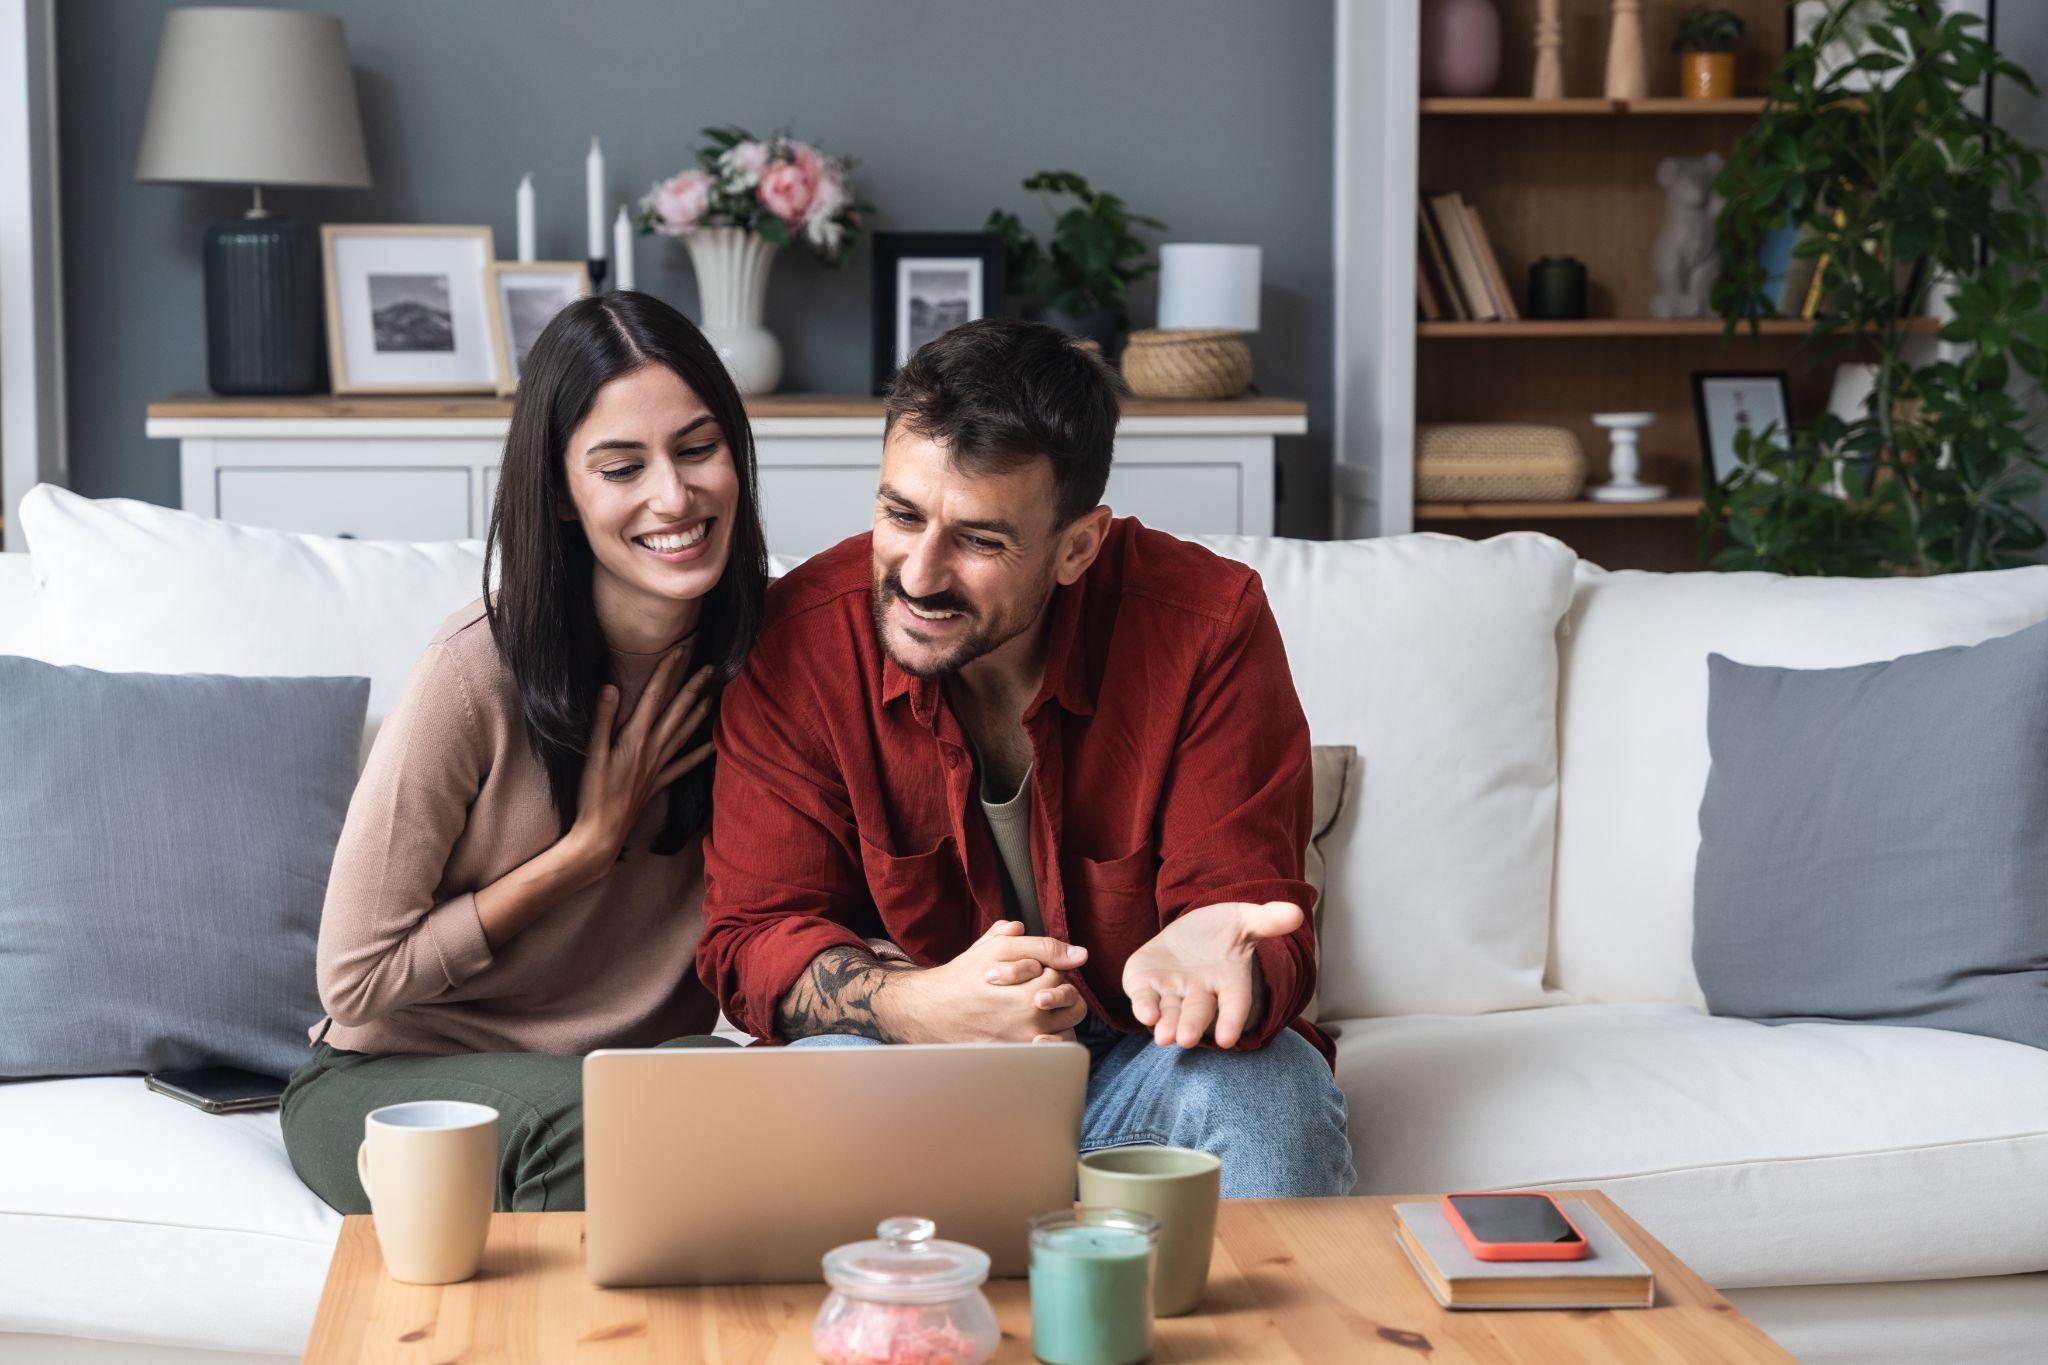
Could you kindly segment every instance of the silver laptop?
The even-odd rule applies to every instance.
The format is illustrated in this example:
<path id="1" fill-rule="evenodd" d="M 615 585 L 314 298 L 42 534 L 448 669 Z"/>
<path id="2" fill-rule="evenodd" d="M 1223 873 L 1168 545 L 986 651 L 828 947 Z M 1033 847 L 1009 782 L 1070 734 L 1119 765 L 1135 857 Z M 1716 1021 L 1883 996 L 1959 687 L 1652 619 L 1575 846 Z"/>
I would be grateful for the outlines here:
<path id="1" fill-rule="evenodd" d="M 881 1219 L 902 1214 L 932 1218 L 940 1238 L 968 1243 L 989 1253 L 995 1277 L 1022 1276 L 1028 1266 L 1027 1218 L 1072 1203 L 1090 1054 L 1078 1043 L 914 1045 L 845 1049 L 749 1048 L 601 1050 L 586 1057 L 583 1073 L 587 1275 L 603 1286 L 818 1281 L 822 1254 L 839 1244 L 870 1238 Z"/>

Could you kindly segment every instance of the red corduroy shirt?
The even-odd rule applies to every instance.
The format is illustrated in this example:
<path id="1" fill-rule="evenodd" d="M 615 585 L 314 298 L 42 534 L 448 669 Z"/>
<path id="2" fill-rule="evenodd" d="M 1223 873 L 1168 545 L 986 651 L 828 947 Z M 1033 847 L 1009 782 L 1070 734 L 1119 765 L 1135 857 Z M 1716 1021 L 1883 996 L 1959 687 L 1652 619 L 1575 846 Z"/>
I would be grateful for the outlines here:
<path id="1" fill-rule="evenodd" d="M 1114 520 L 1095 564 L 1051 601 L 1045 681 L 1022 718 L 1033 749 L 1031 857 L 1046 934 L 1090 950 L 1076 981 L 1093 1014 L 1123 1031 L 1139 1031 L 1120 981 L 1128 957 L 1184 911 L 1220 902 L 1289 901 L 1304 908 L 1303 928 L 1255 947 L 1265 1006 L 1239 1046 L 1261 1047 L 1291 1023 L 1330 1057 L 1329 1040 L 1298 1016 L 1314 990 L 1313 892 L 1301 875 L 1312 810 L 1308 728 L 1258 575 L 1246 566 L 1127 519 Z M 712 831 L 706 843 L 705 923 L 696 965 L 738 1028 L 772 1039 L 779 1000 L 823 949 L 886 936 L 926 967 L 953 959 L 1005 913 L 1000 855 L 974 797 L 975 763 L 942 681 L 909 676 L 885 655 L 872 622 L 871 537 L 862 534 L 810 560 L 770 588 L 766 624 L 744 671 L 721 696 Z"/>

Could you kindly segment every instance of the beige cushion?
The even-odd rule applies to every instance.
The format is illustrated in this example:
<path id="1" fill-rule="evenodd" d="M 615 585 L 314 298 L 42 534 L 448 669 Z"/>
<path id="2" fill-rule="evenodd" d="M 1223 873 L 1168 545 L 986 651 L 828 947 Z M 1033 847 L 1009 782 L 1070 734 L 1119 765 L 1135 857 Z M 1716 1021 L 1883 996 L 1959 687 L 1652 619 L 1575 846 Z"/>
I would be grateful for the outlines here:
<path id="1" fill-rule="evenodd" d="M 1356 747 L 1348 745 L 1316 745 L 1311 749 L 1313 797 L 1311 833 L 1304 860 L 1304 878 L 1317 891 L 1314 918 L 1318 966 L 1321 958 L 1326 862 L 1323 843 L 1334 827 L 1353 784 L 1358 767 Z M 1317 992 L 1310 997 L 1302 1016 L 1311 1022 L 1318 1020 L 1320 983 Z"/>

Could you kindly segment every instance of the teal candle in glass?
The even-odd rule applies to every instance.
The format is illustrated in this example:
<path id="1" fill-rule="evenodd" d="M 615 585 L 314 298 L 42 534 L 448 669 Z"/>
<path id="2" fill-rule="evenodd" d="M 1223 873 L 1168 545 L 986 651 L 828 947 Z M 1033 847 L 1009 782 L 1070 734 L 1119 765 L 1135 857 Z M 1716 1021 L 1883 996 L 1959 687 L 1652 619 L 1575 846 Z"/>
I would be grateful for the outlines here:
<path id="1" fill-rule="evenodd" d="M 1152 1341 L 1152 1279 L 1160 1222 L 1147 1214 L 1105 1208 L 1077 1208 L 1046 1213 L 1031 1220 L 1029 1274 L 1034 1355 L 1047 1365 L 1133 1365 L 1150 1357 Z"/>

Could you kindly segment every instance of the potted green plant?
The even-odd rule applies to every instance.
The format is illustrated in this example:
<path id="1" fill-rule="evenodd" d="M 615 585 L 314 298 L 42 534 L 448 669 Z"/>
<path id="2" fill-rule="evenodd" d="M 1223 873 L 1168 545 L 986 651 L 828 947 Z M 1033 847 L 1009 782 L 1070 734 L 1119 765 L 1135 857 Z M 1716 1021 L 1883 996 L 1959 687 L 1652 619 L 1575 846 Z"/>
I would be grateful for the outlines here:
<path id="1" fill-rule="evenodd" d="M 1735 90 L 1735 47 L 1745 30 L 1743 18 L 1729 10 L 1696 3 L 1683 17 L 1672 49 L 1682 57 L 1681 92 L 1687 98 L 1716 99 L 1733 97 Z"/>
<path id="2" fill-rule="evenodd" d="M 1159 220 L 1130 212 L 1116 195 L 1095 192 L 1084 177 L 1069 171 L 1041 171 L 1023 181 L 1023 188 L 1039 194 L 1054 225 L 1051 236 L 1043 246 L 1014 213 L 998 209 L 990 214 L 986 227 L 1005 241 L 1008 291 L 1035 300 L 1039 317 L 1099 344 L 1105 356 L 1113 356 L 1118 338 L 1129 328 L 1128 297 L 1130 286 L 1157 271 L 1157 262 L 1145 259 L 1150 248 L 1133 234 L 1133 227 L 1166 228 Z M 1055 195 L 1073 200 L 1064 211 L 1055 204 Z"/>
<path id="3" fill-rule="evenodd" d="M 1717 184 L 1726 204 L 1716 224 L 1723 271 L 1712 298 L 1728 339 L 1745 323 L 1755 330 L 1769 275 L 1758 249 L 1770 231 L 1789 225 L 1800 234 L 1794 258 L 1814 262 L 1821 307 L 1806 343 L 1813 360 L 1866 362 L 1874 382 L 1862 409 L 1740 441 L 1741 467 L 1704 491 L 1701 558 L 1716 567 L 1807 574 L 1934 573 L 2016 566 L 2048 539 L 2023 504 L 2039 490 L 2048 464 L 2033 442 L 2038 420 L 2027 415 L 2048 377 L 2048 215 L 2038 197 L 2043 154 L 1982 116 L 1972 97 L 1994 77 L 2039 95 L 2033 80 L 1984 40 L 1977 17 L 1946 14 L 1936 0 L 1870 0 L 1838 5 L 1778 67 L 1764 113 L 1738 142 Z M 1853 9 L 1860 54 L 1845 62 L 1820 54 L 1840 40 Z M 1933 292 L 1943 353 L 1919 355 Z"/>

